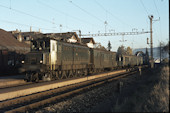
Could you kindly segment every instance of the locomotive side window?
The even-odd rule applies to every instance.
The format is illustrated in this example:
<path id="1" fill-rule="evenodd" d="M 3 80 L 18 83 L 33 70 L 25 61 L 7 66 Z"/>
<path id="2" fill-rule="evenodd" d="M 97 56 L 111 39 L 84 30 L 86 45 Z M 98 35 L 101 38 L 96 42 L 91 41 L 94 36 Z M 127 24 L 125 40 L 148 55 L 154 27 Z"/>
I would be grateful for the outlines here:
<path id="1" fill-rule="evenodd" d="M 119 57 L 119 61 L 122 61 L 122 59 L 123 58 Z"/>
<path id="2" fill-rule="evenodd" d="M 123 61 L 123 57 L 121 57 L 121 61 Z"/>

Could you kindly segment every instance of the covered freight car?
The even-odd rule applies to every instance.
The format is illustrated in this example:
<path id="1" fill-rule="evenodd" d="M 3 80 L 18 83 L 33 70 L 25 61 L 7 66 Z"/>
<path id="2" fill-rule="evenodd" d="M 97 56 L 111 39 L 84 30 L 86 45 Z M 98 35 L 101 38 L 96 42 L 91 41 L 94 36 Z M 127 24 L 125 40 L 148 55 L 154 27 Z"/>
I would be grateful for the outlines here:
<path id="1" fill-rule="evenodd" d="M 117 64 L 116 57 L 116 52 L 112 52 L 104 50 L 93 48 L 95 49 L 91 49 L 91 52 L 92 56 L 91 54 L 92 63 L 94 66 L 94 72 L 99 72 L 105 70 L 110 70 L 114 68 L 116 68 Z"/>
<path id="2" fill-rule="evenodd" d="M 120 67 L 131 67 L 141 65 L 143 64 L 143 58 L 139 56 L 133 55 L 119 55 L 117 58 L 119 68 Z"/>

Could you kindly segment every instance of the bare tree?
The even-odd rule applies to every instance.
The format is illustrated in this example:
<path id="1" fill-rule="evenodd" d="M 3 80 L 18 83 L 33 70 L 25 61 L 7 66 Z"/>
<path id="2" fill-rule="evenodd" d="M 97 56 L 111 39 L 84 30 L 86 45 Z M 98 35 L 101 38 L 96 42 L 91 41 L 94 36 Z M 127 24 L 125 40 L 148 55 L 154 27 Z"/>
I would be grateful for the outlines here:
<path id="1" fill-rule="evenodd" d="M 161 60 L 167 57 L 167 54 L 169 54 L 169 41 L 166 45 L 165 42 L 160 42 L 160 44 L 158 46 L 157 52 L 157 56 L 161 57 L 160 58 L 160 63 L 161 61 Z"/>
<path id="2" fill-rule="evenodd" d="M 164 47 L 163 45 L 163 49 L 162 47 L 163 51 L 166 51 L 164 52 L 169 53 L 169 45 L 170 41 L 168 41 L 168 42 Z"/>
<path id="3" fill-rule="evenodd" d="M 95 48 L 102 49 L 102 50 L 106 50 L 106 48 L 105 47 L 100 44 L 102 43 L 96 43 L 95 46 Z"/>
<path id="4" fill-rule="evenodd" d="M 132 49 L 129 47 L 127 47 L 126 52 L 127 55 L 132 55 Z"/>
<path id="5" fill-rule="evenodd" d="M 168 41 L 168 43 L 162 47 L 163 57 L 164 57 L 163 62 L 165 63 L 169 63 L 169 52 L 170 54 L 169 49 L 169 45 L 170 41 Z M 167 58 L 167 56 L 168 56 L 168 57 Z"/>

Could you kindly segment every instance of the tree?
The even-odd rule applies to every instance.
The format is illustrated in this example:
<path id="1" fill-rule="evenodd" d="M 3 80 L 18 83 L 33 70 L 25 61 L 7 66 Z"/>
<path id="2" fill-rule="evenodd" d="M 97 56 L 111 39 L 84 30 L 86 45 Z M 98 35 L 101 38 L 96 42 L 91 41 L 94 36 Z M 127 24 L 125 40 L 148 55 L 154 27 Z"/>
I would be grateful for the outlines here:
<path id="1" fill-rule="evenodd" d="M 162 59 L 166 58 L 168 53 L 169 53 L 169 41 L 166 45 L 165 42 L 160 42 L 159 47 L 158 45 L 157 53 L 159 57 L 160 55 L 160 59 Z"/>
<path id="2" fill-rule="evenodd" d="M 133 53 L 132 54 L 132 49 L 129 47 L 127 47 L 126 51 L 126 55 L 132 55 Z"/>
<path id="3" fill-rule="evenodd" d="M 132 55 L 133 53 L 131 48 L 129 47 L 125 48 L 122 44 L 118 49 L 117 51 L 117 55 Z"/>
<path id="4" fill-rule="evenodd" d="M 111 46 L 110 40 L 108 43 L 108 51 L 110 51 L 112 47 Z"/>
<path id="5" fill-rule="evenodd" d="M 96 43 L 95 46 L 95 48 L 100 48 L 98 49 L 106 50 L 106 48 L 105 47 L 100 44 L 102 43 Z"/>
<path id="6" fill-rule="evenodd" d="M 166 51 L 164 52 L 169 53 L 169 45 L 170 41 L 164 46 L 163 47 L 163 51 Z"/>
<path id="7" fill-rule="evenodd" d="M 118 48 L 117 53 L 117 55 L 125 55 L 126 54 L 126 50 L 124 46 L 122 45 Z"/>

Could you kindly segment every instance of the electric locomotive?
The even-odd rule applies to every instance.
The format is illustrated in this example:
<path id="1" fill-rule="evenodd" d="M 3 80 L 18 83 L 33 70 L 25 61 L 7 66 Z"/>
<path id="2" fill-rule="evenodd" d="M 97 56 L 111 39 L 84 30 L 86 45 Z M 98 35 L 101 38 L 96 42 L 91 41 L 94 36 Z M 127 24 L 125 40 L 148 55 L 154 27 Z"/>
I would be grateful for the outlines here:
<path id="1" fill-rule="evenodd" d="M 69 78 L 75 76 L 87 75 L 91 70 L 93 65 L 92 64 L 90 60 L 90 51 L 88 47 L 84 45 L 69 43 L 62 41 L 56 40 L 53 38 L 39 38 L 41 39 L 32 40 L 31 43 L 31 52 L 29 52 L 26 56 L 25 60 L 22 62 L 24 63 L 22 69 L 21 67 L 21 71 L 26 73 L 26 77 L 25 80 L 28 81 L 35 81 L 37 82 L 42 79 L 43 80 L 47 81 L 56 79 L 60 79 Z"/>

